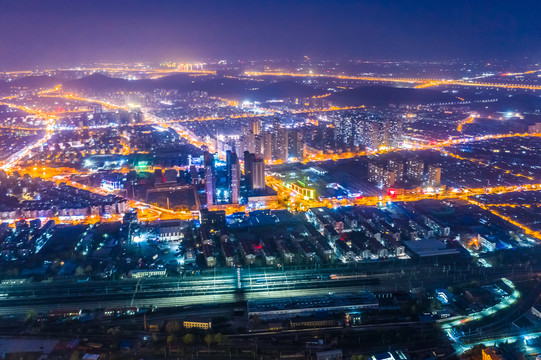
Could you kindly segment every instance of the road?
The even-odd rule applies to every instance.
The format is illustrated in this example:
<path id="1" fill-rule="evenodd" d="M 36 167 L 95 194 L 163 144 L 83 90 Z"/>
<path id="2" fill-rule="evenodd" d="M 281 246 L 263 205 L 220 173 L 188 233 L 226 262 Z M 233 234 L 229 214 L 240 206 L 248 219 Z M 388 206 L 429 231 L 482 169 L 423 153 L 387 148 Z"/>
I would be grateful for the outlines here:
<path id="1" fill-rule="evenodd" d="M 392 77 L 370 76 L 356 76 L 333 74 L 316 74 L 302 73 L 280 72 L 266 71 L 268 72 L 245 72 L 245 75 L 255 77 L 269 76 L 288 77 L 300 77 L 313 78 L 317 77 L 324 78 L 333 78 L 341 80 L 352 80 L 374 82 L 406 83 L 411 84 L 420 84 L 417 88 L 424 88 L 434 86 L 448 85 L 472 87 L 486 87 L 512 89 L 541 90 L 541 85 L 505 83 L 497 83 L 481 82 L 470 80 L 446 80 L 419 78 L 400 78 Z"/>

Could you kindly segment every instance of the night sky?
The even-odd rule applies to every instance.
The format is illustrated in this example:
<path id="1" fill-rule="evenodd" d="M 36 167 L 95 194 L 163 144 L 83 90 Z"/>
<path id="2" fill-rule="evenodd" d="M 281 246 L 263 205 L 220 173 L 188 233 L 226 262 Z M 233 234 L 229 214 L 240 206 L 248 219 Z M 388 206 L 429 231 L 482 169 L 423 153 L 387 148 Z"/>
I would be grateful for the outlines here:
<path id="1" fill-rule="evenodd" d="M 519 0 L 457 0 L 453 1 L 435 0 L 364 1 L 276 0 L 227 0 L 170 1 L 166 0 L 140 1 L 90 0 L 0 0 L 0 68 L 18 69 L 38 65 L 70 65 L 101 60 L 113 61 L 126 60 L 202 60 L 206 58 L 239 58 L 246 59 L 283 56 L 298 57 L 304 55 L 329 58 L 343 56 L 371 59 L 449 59 L 458 57 L 472 59 L 539 57 L 541 53 L 541 1 Z"/>

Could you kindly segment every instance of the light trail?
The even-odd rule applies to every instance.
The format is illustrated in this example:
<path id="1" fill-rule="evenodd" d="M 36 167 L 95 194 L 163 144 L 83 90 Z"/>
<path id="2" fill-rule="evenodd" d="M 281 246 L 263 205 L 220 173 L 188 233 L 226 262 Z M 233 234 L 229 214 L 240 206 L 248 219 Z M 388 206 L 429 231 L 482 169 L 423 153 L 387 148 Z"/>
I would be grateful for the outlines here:
<path id="1" fill-rule="evenodd" d="M 15 222 L 22 220 L 30 221 L 36 219 L 38 219 L 44 223 L 48 222 L 49 220 L 53 220 L 57 224 L 61 224 L 78 225 L 83 224 L 87 225 L 99 223 L 112 222 L 117 222 L 122 221 L 122 216 L 119 214 L 110 214 L 107 216 L 96 215 L 80 216 L 61 216 L 30 218 L 26 218 L 8 219 L 0 220 L 0 223 L 6 223 L 13 227 L 15 226 Z"/>
<path id="2" fill-rule="evenodd" d="M 518 137 L 541 137 L 541 133 L 513 133 L 511 134 L 500 134 L 471 137 L 456 138 L 430 143 L 414 143 L 406 147 L 384 147 L 374 150 L 354 152 L 346 152 L 338 154 L 310 153 L 308 155 L 302 162 L 305 163 L 315 161 L 327 161 L 331 160 L 335 161 L 343 159 L 347 159 L 364 156 L 382 154 L 390 152 L 405 151 L 436 150 L 453 145 L 460 144 L 498 139 Z"/>
<path id="3" fill-rule="evenodd" d="M 473 123 L 478 115 L 476 114 L 470 114 L 469 116 L 461 121 L 460 122 L 457 127 L 457 131 L 460 132 L 462 132 L 464 125 L 468 124 Z"/>
<path id="4" fill-rule="evenodd" d="M 42 111 L 29 108 L 25 106 L 18 105 L 9 103 L 0 103 L 1 104 L 16 108 L 20 110 L 28 112 L 33 114 L 40 118 L 43 118 L 47 121 L 47 125 L 45 129 L 45 135 L 40 139 L 33 144 L 26 146 L 25 148 L 10 156 L 7 160 L 0 168 L 5 171 L 10 169 L 14 166 L 23 158 L 30 155 L 31 151 L 36 148 L 41 146 L 47 142 L 52 136 L 54 132 L 54 126 L 56 121 L 56 117 L 51 114 L 42 112 Z"/>
<path id="5" fill-rule="evenodd" d="M 444 81 L 432 80 L 434 81 L 431 81 L 415 86 L 416 89 L 421 89 L 436 86 L 442 85 L 442 84 L 446 82 Z"/>
<path id="6" fill-rule="evenodd" d="M 322 78 L 335 78 L 343 80 L 373 81 L 382 82 L 409 83 L 409 84 L 422 83 L 427 83 L 432 82 L 437 80 L 430 79 L 412 78 L 394 78 L 388 77 L 366 76 L 352 76 L 348 75 L 328 74 L 314 74 L 302 73 L 280 72 L 274 72 L 270 71 L 264 72 L 251 72 L 250 71 L 243 73 L 247 76 L 259 77 L 264 76 L 296 77 L 309 77 L 313 78 L 317 77 Z"/>
<path id="7" fill-rule="evenodd" d="M 307 110 L 295 110 L 291 111 L 291 113 L 296 114 L 303 114 L 327 112 L 340 111 L 354 110 L 361 109 L 366 109 L 365 105 L 362 105 L 358 106 L 350 106 L 344 107 L 334 106 L 327 108 L 305 109 Z"/>
<path id="8" fill-rule="evenodd" d="M 415 190 L 407 191 L 403 194 L 395 195 L 370 196 L 359 198 L 354 198 L 334 199 L 328 198 L 320 200 L 313 200 L 305 199 L 301 196 L 294 194 L 290 188 L 286 187 L 284 183 L 280 180 L 269 174 L 267 180 L 268 184 L 278 192 L 279 196 L 291 197 L 291 204 L 298 204 L 297 208 L 306 209 L 313 207 L 327 207 L 331 208 L 354 205 L 373 206 L 383 203 L 392 202 L 414 202 L 422 200 L 434 199 L 438 200 L 451 199 L 460 199 L 467 200 L 470 196 L 490 194 L 501 194 L 528 191 L 537 191 L 541 190 L 541 184 L 532 184 L 490 187 L 476 188 L 450 188 L 443 191 L 435 192 L 419 192 Z"/>
<path id="9" fill-rule="evenodd" d="M 504 88 L 505 89 L 514 89 L 537 90 L 541 90 L 541 85 L 517 84 L 494 83 L 472 82 L 460 80 L 454 80 L 450 81 L 447 81 L 440 85 L 455 85 L 459 86 L 478 87 Z"/>
<path id="10" fill-rule="evenodd" d="M 492 203 L 490 204 L 484 204 L 485 206 L 492 207 L 499 207 L 522 208 L 530 208 L 533 206 L 537 206 L 541 204 L 520 204 L 500 203 Z"/>
<path id="11" fill-rule="evenodd" d="M 502 281 L 514 291 L 507 297 L 503 298 L 501 302 L 497 304 L 480 311 L 470 314 L 466 316 L 461 316 L 457 318 L 450 320 L 444 320 L 440 321 L 444 330 L 448 330 L 452 328 L 457 326 L 461 326 L 469 322 L 482 319 L 485 317 L 492 315 L 503 309 L 507 308 L 517 302 L 521 294 L 516 288 L 514 284 L 508 279 L 502 278 Z"/>
<path id="12" fill-rule="evenodd" d="M 286 76 L 290 77 L 325 78 L 334 78 L 342 80 L 372 81 L 377 82 L 387 82 L 398 83 L 419 84 L 417 88 L 424 88 L 433 86 L 448 85 L 475 87 L 485 87 L 513 89 L 541 90 L 541 85 L 518 84 L 492 83 L 477 82 L 462 80 L 446 80 L 415 78 L 397 78 L 389 77 L 367 76 L 357 76 L 330 74 L 315 74 L 266 71 L 268 72 L 245 72 L 245 75 L 257 77 L 264 76 L 278 76 L 282 77 Z"/>
<path id="13" fill-rule="evenodd" d="M 8 106 L 8 107 L 26 112 L 40 118 L 46 118 L 44 119 L 54 118 L 55 114 L 51 113 L 43 112 L 45 111 L 35 109 L 25 106 L 12 103 L 2 102 L 0 102 L 0 105 Z"/>
<path id="14" fill-rule="evenodd" d="M 472 204 L 477 206 L 510 223 L 516 226 L 522 230 L 528 235 L 538 240 L 541 240 L 541 232 L 533 230 L 525 225 L 518 222 L 512 219 L 508 216 L 502 214 L 496 210 L 491 207 L 490 205 L 484 204 L 480 202 L 470 198 L 468 198 L 467 201 Z"/>
<path id="15" fill-rule="evenodd" d="M 85 102 L 95 103 L 112 110 L 116 110 L 120 109 L 124 110 L 129 111 L 128 107 L 116 105 L 108 102 L 96 99 L 88 98 L 81 97 L 74 94 L 69 93 L 61 94 L 52 94 L 48 93 L 48 94 L 39 95 L 42 97 L 57 98 L 61 98 Z"/>
<path id="16" fill-rule="evenodd" d="M 221 101 L 225 102 L 230 106 L 234 107 L 238 106 L 238 101 L 219 97 L 209 96 L 212 99 Z"/>
<path id="17" fill-rule="evenodd" d="M 169 68 L 165 69 L 139 68 L 133 68 L 125 67 L 127 68 L 101 67 L 94 67 L 92 68 L 77 68 L 55 69 L 48 69 L 36 72 L 31 70 L 22 71 L 0 72 L 0 74 L 8 76 L 10 75 L 15 76 L 19 76 L 23 75 L 28 76 L 38 73 L 43 74 L 50 73 L 54 73 L 58 71 L 69 71 L 92 72 L 126 73 L 127 72 L 140 73 L 152 75 L 153 74 L 185 73 L 190 74 L 195 74 L 216 75 L 215 71 L 206 70 L 188 69 Z"/>
<path id="18" fill-rule="evenodd" d="M 28 132 L 37 131 L 42 131 L 46 130 L 46 127 L 36 128 L 29 128 L 17 126 L 14 126 L 0 125 L 0 129 L 4 130 L 19 131 L 30 131 Z"/>
<path id="19" fill-rule="evenodd" d="M 460 160 L 468 161 L 484 166 L 490 166 L 496 170 L 500 170 L 508 174 L 518 177 L 523 177 L 529 180 L 534 180 L 534 178 L 520 173 L 515 173 L 509 170 L 503 169 L 498 166 L 492 165 L 488 163 L 472 158 L 466 158 L 456 154 L 438 148 L 437 150 L 446 155 Z"/>
<path id="20" fill-rule="evenodd" d="M 500 75 L 504 76 L 519 76 L 536 73 L 541 71 L 541 69 L 536 69 L 538 70 L 531 70 L 523 72 L 511 73 L 506 73 Z"/>
<path id="21" fill-rule="evenodd" d="M 61 91 L 62 87 L 62 85 L 60 84 L 52 88 L 42 90 L 38 92 L 38 95 L 42 96 L 51 93 Z"/>
<path id="22" fill-rule="evenodd" d="M 472 313 L 466 316 L 457 316 L 449 319 L 437 320 L 437 322 L 441 324 L 442 329 L 445 331 L 449 338 L 454 343 L 453 345 L 459 355 L 474 345 L 464 346 L 460 339 L 462 336 L 456 333 L 455 328 L 470 322 L 481 320 L 489 316 L 491 316 L 517 303 L 522 294 L 517 289 L 513 282 L 505 278 L 500 279 L 512 290 L 512 293 L 507 296 L 503 297 L 501 301 L 497 304 L 480 311 Z M 482 343 L 488 345 L 488 342 L 484 341 Z"/>

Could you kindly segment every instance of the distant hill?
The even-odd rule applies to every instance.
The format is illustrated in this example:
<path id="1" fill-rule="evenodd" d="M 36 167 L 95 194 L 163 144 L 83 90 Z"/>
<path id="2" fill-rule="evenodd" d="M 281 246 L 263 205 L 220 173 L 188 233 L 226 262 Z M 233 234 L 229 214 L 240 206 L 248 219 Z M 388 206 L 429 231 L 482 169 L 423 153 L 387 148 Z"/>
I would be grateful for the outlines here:
<path id="1" fill-rule="evenodd" d="M 253 99 L 262 101 L 274 99 L 295 98 L 304 98 L 322 94 L 325 92 L 306 85 L 297 83 L 293 81 L 282 81 L 263 85 L 258 88 L 258 90 L 250 91 L 250 94 Z"/>
<path id="2" fill-rule="evenodd" d="M 357 88 L 343 91 L 331 95 L 328 99 L 337 105 L 344 106 L 366 105 L 383 106 L 391 104 L 423 104 L 439 102 L 452 102 L 457 101 L 457 97 L 451 94 L 429 89 L 399 88 L 383 86 L 365 86 Z"/>
<path id="3" fill-rule="evenodd" d="M 322 94 L 326 92 L 290 79 L 283 79 L 279 81 L 272 77 L 268 77 L 262 82 L 215 76 L 194 77 L 189 74 L 176 74 L 156 79 L 129 80 L 111 77 L 98 73 L 89 76 L 75 80 L 68 80 L 53 76 L 31 76 L 18 78 L 10 82 L 0 81 L 0 95 L 6 95 L 12 93 L 11 89 L 23 87 L 31 89 L 49 88 L 61 84 L 67 89 L 75 92 L 83 90 L 106 91 L 110 90 L 151 91 L 158 88 L 167 89 L 176 89 L 182 92 L 197 90 L 208 92 L 210 96 L 215 96 L 238 100 L 264 101 L 274 99 L 297 98 L 304 98 Z M 424 89 L 404 88 L 376 85 L 368 85 L 335 93 L 328 97 L 335 105 L 346 106 L 366 105 L 371 106 L 385 106 L 391 104 L 399 105 L 404 104 L 412 105 L 442 102 L 456 102 L 459 96 L 467 100 L 482 100 L 498 98 L 496 103 L 473 103 L 469 105 L 474 110 L 482 110 L 487 106 L 493 111 L 526 111 L 530 112 L 541 111 L 541 98 L 533 94 L 486 91 L 465 88 L 459 89 L 457 93 L 443 92 L 433 89 Z"/>
<path id="4" fill-rule="evenodd" d="M 8 93 L 11 88 L 15 88 L 26 87 L 30 89 L 34 89 L 47 88 L 53 87 L 62 83 L 62 80 L 56 77 L 43 75 L 44 76 L 31 76 L 19 78 L 13 80 L 9 82 L 5 81 L 0 81 L 0 92 L 4 93 L 4 92 Z"/>
<path id="5" fill-rule="evenodd" d="M 110 77 L 97 73 L 88 76 L 80 79 L 73 80 L 69 80 L 63 83 L 63 87 L 69 90 L 98 90 L 96 91 L 105 90 L 117 90 L 121 89 L 130 90 L 136 90 L 136 82 L 124 79 Z"/>
<path id="6" fill-rule="evenodd" d="M 167 89 L 176 89 L 180 91 L 191 91 L 196 90 L 208 92 L 210 96 L 217 96 L 240 100 L 253 100 L 262 101 L 272 99 L 281 99 L 291 97 L 306 97 L 321 94 L 321 91 L 306 85 L 296 83 L 292 81 L 275 82 L 269 83 L 210 76 L 197 78 L 185 74 L 181 74 L 169 76 L 158 79 L 128 80 L 108 77 L 101 74 L 94 74 L 84 78 L 67 82 L 63 85 L 66 89 L 75 90 L 81 90 L 88 89 L 101 91 L 108 90 L 116 90 L 149 91 L 160 88 Z"/>
<path id="7" fill-rule="evenodd" d="M 62 79 L 52 76 L 43 75 L 41 76 L 33 76 L 25 77 L 13 80 L 9 84 L 12 86 L 26 86 L 29 88 L 48 88 L 53 87 L 62 83 Z"/>

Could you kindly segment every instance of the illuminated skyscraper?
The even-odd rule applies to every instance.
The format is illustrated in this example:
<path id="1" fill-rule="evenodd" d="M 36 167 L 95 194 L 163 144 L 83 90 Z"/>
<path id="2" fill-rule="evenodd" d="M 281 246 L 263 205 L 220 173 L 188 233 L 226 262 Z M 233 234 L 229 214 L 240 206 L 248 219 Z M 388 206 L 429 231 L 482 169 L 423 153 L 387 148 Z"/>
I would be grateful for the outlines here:
<path id="1" fill-rule="evenodd" d="M 388 188 L 393 186 L 395 183 L 395 173 L 386 169 L 382 166 L 370 163 L 368 169 L 369 170 L 368 175 L 368 181 L 376 184 L 382 188 L 384 187 Z"/>
<path id="2" fill-rule="evenodd" d="M 214 158 L 212 154 L 205 152 L 204 156 L 205 174 L 205 182 L 207 202 L 207 207 L 213 206 L 216 202 L 216 184 L 215 171 Z"/>
<path id="3" fill-rule="evenodd" d="M 297 129 L 293 129 L 288 131 L 288 139 L 287 154 L 287 158 L 295 158 L 299 160 L 302 160 L 304 156 L 304 142 L 303 135 L 301 131 Z"/>
<path id="4" fill-rule="evenodd" d="M 240 167 L 238 158 L 235 152 L 227 151 L 227 172 L 229 189 L 231 196 L 231 203 L 235 204 L 239 204 L 240 192 Z"/>
<path id="5" fill-rule="evenodd" d="M 406 166 L 406 175 L 408 179 L 409 180 L 415 182 L 420 182 L 423 180 L 424 174 L 424 165 L 425 165 L 423 161 L 414 159 L 412 159 L 407 161 Z"/>
<path id="6" fill-rule="evenodd" d="M 273 134 L 270 132 L 265 132 L 262 134 L 263 144 L 263 156 L 264 160 L 270 160 L 272 159 L 273 145 Z"/>
<path id="7" fill-rule="evenodd" d="M 250 119 L 249 122 L 249 131 L 255 135 L 259 135 L 260 131 L 260 123 L 259 119 Z"/>
<path id="8" fill-rule="evenodd" d="M 261 136 L 257 135 L 255 138 L 254 152 L 258 157 L 262 157 L 263 155 L 263 140 Z"/>
<path id="9" fill-rule="evenodd" d="M 253 189 L 256 192 L 260 192 L 265 190 L 265 164 L 263 159 L 259 158 L 254 158 L 252 163 L 253 167 L 252 177 Z"/>
<path id="10" fill-rule="evenodd" d="M 288 142 L 289 138 L 288 133 L 288 129 L 284 128 L 281 128 L 277 130 L 276 135 L 277 136 L 276 141 L 276 147 L 273 156 L 275 160 L 278 160 L 287 161 L 288 153 L 288 147 L 289 149 Z"/>
<path id="11" fill-rule="evenodd" d="M 388 170 L 393 171 L 395 174 L 395 181 L 398 182 L 402 182 L 404 179 L 404 169 L 405 167 L 403 162 L 398 160 L 397 160 L 392 159 L 388 161 L 388 167 L 387 165 Z"/>
<path id="12" fill-rule="evenodd" d="M 426 185 L 430 187 L 435 187 L 440 186 L 441 182 L 441 167 L 434 166 L 429 164 L 428 168 Z"/>
<path id="13" fill-rule="evenodd" d="M 389 120 L 389 131 L 388 146 L 394 147 L 398 147 L 402 142 L 403 134 L 403 126 L 402 119 L 398 117 L 393 119 Z"/>
<path id="14" fill-rule="evenodd" d="M 245 186 L 248 191 L 254 190 L 253 189 L 252 176 L 253 168 L 253 164 L 252 166 L 254 155 L 248 151 L 244 151 L 244 170 Z"/>
<path id="15" fill-rule="evenodd" d="M 256 136 L 251 132 L 248 132 L 248 134 L 244 136 L 245 142 L 244 146 L 246 151 L 253 153 L 255 152 L 255 140 Z"/>
<path id="16" fill-rule="evenodd" d="M 245 152 L 244 156 L 245 172 L 245 181 L 246 187 L 248 191 L 260 192 L 265 190 L 265 164 L 263 159 L 255 156 L 255 154 Z"/>

